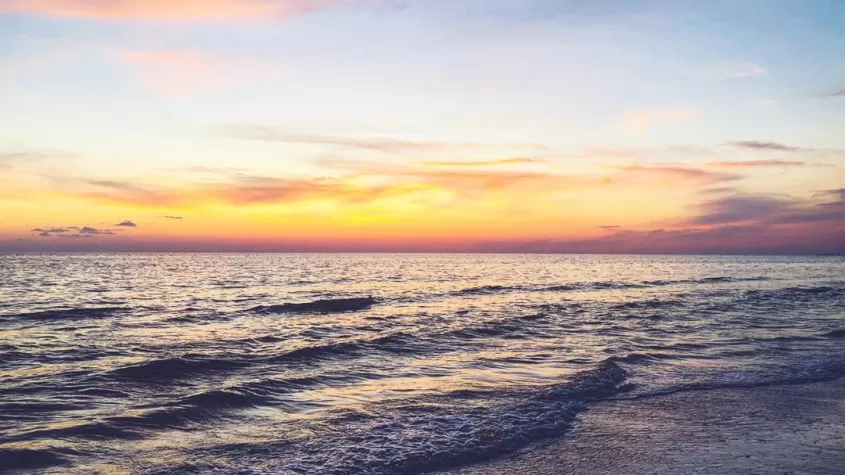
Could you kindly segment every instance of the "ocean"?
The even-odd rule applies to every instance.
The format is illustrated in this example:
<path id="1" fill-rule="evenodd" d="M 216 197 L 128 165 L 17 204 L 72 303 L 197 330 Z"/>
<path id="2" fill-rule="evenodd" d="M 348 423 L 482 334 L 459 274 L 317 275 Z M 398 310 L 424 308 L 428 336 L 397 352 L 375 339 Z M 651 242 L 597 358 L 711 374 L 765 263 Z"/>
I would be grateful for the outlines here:
<path id="1" fill-rule="evenodd" d="M 545 438 L 565 438 L 576 417 L 595 403 L 619 398 L 635 402 L 670 392 L 830 380 L 845 374 L 845 257 L 338 254 L 0 254 L 0 472 L 67 474 L 420 474 L 485 460 Z"/>

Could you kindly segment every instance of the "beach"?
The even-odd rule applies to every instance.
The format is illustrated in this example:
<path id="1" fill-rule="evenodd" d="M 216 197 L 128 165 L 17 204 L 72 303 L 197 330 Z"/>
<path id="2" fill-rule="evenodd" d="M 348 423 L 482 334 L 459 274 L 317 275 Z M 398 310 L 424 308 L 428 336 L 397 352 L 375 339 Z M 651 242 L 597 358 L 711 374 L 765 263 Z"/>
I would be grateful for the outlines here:
<path id="1" fill-rule="evenodd" d="M 536 475 L 599 474 L 845 474 L 845 377 L 833 381 L 803 384 L 691 391 L 634 400 L 619 400 L 600 403 L 583 414 L 566 437 L 533 445 L 518 452 L 487 463 L 446 472 L 442 475 L 483 475 L 528 474 Z"/>

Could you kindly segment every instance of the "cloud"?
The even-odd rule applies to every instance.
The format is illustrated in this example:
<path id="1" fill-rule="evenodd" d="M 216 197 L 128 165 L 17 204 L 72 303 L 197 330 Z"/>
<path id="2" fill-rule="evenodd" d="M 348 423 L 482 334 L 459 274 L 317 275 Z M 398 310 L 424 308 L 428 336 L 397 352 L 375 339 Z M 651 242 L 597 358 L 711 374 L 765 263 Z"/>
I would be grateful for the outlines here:
<path id="1" fill-rule="evenodd" d="M 637 132 L 643 134 L 648 132 L 654 124 L 662 122 L 688 122 L 696 119 L 701 116 L 701 111 L 696 109 L 684 108 L 679 108 L 675 109 L 650 109 L 634 111 L 628 114 L 626 118 L 626 122 L 628 126 Z"/>
<path id="2" fill-rule="evenodd" d="M 78 238 L 96 236 L 110 236 L 118 234 L 111 230 L 106 230 L 85 226 L 81 227 L 75 226 L 68 226 L 66 227 L 41 227 L 33 229 L 32 232 L 37 232 L 39 237 L 51 237 L 53 236 L 67 238 Z M 76 233 L 72 233 L 72 231 L 76 231 Z"/>
<path id="3" fill-rule="evenodd" d="M 762 76 L 767 74 L 768 70 L 758 64 L 752 63 L 730 63 L 722 66 L 722 71 L 725 78 L 745 78 Z"/>
<path id="4" fill-rule="evenodd" d="M 184 218 L 180 216 L 164 216 L 165 219 L 178 220 L 183 220 Z"/>
<path id="5" fill-rule="evenodd" d="M 777 167 L 804 166 L 827 167 L 833 167 L 833 165 L 825 164 L 817 164 L 798 161 L 780 160 L 748 160 L 744 161 L 731 161 L 711 162 L 707 164 L 710 166 L 724 168 L 760 168 Z"/>
<path id="6" fill-rule="evenodd" d="M 231 125 L 217 128 L 216 132 L 223 136 L 248 140 L 311 145 L 321 145 L 368 151 L 375 151 L 388 153 L 453 150 L 494 149 L 494 150 L 506 148 L 512 149 L 548 150 L 543 144 L 531 143 L 484 143 L 470 142 L 464 143 L 410 140 L 385 137 L 373 137 L 363 138 L 300 134 L 290 133 L 273 127 L 246 125 Z"/>
<path id="7" fill-rule="evenodd" d="M 812 225 L 817 227 L 804 229 L 808 235 L 818 233 L 824 229 L 845 229 L 845 201 L 839 190 L 825 190 L 814 195 L 818 198 L 836 198 L 836 201 L 803 199 L 773 195 L 734 195 L 703 202 L 697 206 L 695 215 L 682 223 L 686 225 L 756 225 L 769 227 L 784 225 Z"/>
<path id="8" fill-rule="evenodd" d="M 761 151 L 799 152 L 813 150 L 807 148 L 792 146 L 776 142 L 762 141 L 729 141 L 727 145 L 738 148 Z"/>
<path id="9" fill-rule="evenodd" d="M 635 165 L 627 165 L 629 166 L 613 167 L 622 172 L 615 176 L 607 176 L 606 183 L 628 183 L 635 181 L 660 182 L 669 185 L 681 186 L 713 184 L 738 180 L 743 177 L 732 173 L 718 172 L 695 168 L 673 165 L 657 165 L 653 166 Z"/>
<path id="10" fill-rule="evenodd" d="M 699 195 L 714 195 L 735 194 L 740 191 L 735 187 L 725 186 L 717 186 L 719 187 L 714 187 L 698 190 Z"/>
<path id="11" fill-rule="evenodd" d="M 701 227 L 685 227 L 674 229 L 621 230 L 610 234 L 586 239 L 554 239 L 511 241 L 493 241 L 474 245 L 471 250 L 479 252 L 561 253 L 664 254 L 808 254 L 823 252 L 845 252 L 845 225 L 839 224 L 814 231 L 815 226 L 777 226 L 758 224 L 732 224 Z"/>
<path id="12" fill-rule="evenodd" d="M 125 220 L 117 224 L 115 224 L 115 226 L 124 227 L 137 227 L 137 226 L 134 222 L 127 220 Z"/>
<path id="13" fill-rule="evenodd" d="M 524 164 L 534 164 L 545 163 L 546 160 L 538 158 L 528 158 L 518 157 L 516 158 L 511 158 L 495 160 L 475 161 L 437 161 L 421 162 L 421 166 L 432 167 L 456 168 L 465 167 L 479 167 Z"/>
<path id="14" fill-rule="evenodd" d="M 70 160 L 78 158 L 78 155 L 68 152 L 57 150 L 41 149 L 18 148 L 10 150 L 0 151 L 0 166 L 27 165 L 46 162 L 52 160 Z"/>
<path id="15" fill-rule="evenodd" d="M 62 177 L 50 177 L 59 183 L 70 185 L 75 191 L 76 195 L 99 201 L 114 202 L 125 202 L 141 204 L 152 206 L 165 206 L 184 202 L 188 197 L 180 196 L 179 191 L 156 186 L 153 190 L 151 185 L 147 187 L 128 182 L 111 180 L 91 180 Z"/>
<path id="16" fill-rule="evenodd" d="M 116 62 L 128 71 L 132 80 L 144 89 L 169 97 L 183 97 L 206 93 L 217 90 L 245 86 L 272 77 L 271 70 L 262 63 L 242 57 L 233 58 L 199 51 L 179 50 L 120 50 L 111 54 Z"/>
<path id="17" fill-rule="evenodd" d="M 821 97 L 835 98 L 836 97 L 845 97 L 845 88 L 837 90 L 836 90 L 824 93 L 821 94 Z"/>
<path id="18" fill-rule="evenodd" d="M 615 225 L 600 225 L 599 228 L 607 230 L 613 230 L 621 228 L 621 226 Z"/>
<path id="19" fill-rule="evenodd" d="M 763 152 L 799 154 L 813 154 L 819 156 L 825 156 L 831 158 L 845 155 L 845 149 L 829 148 L 815 148 L 791 145 L 778 142 L 766 141 L 746 140 L 748 141 L 730 141 L 725 143 L 724 146 L 752 151 Z M 804 166 L 829 167 L 835 167 L 836 165 L 829 164 L 809 163 L 805 163 Z M 760 161 L 760 166 L 764 166 L 765 161 Z M 776 166 L 776 161 L 772 161 L 773 166 Z M 754 163 L 754 161 L 748 161 L 747 163 Z M 789 162 L 783 161 L 784 164 Z"/>
<path id="20" fill-rule="evenodd" d="M 0 13 L 18 13 L 64 17 L 130 20 L 220 20 L 245 19 L 279 19 L 328 8 L 358 3 L 356 0 L 0 0 Z"/>
<path id="21" fill-rule="evenodd" d="M 822 190 L 816 193 L 816 196 L 827 197 L 831 197 L 839 200 L 840 201 L 845 202 L 845 188 L 840 188 L 838 189 Z"/>
<path id="22" fill-rule="evenodd" d="M 225 173 L 217 174 L 207 170 L 209 176 L 203 179 L 171 186 L 139 184 L 112 180 L 53 177 L 70 195 L 95 201 L 125 205 L 169 209 L 191 206 L 218 205 L 241 206 L 319 201 L 340 204 L 361 204 L 402 197 L 416 198 L 438 195 L 438 201 L 458 199 L 480 199 L 487 195 L 498 195 L 505 191 L 513 191 L 525 196 L 539 196 L 611 186 L 615 189 L 634 189 L 658 186 L 666 188 L 689 188 L 739 180 L 743 176 L 732 173 L 677 165 L 642 165 L 612 166 L 605 172 L 598 171 L 570 174 L 541 170 L 500 169 L 468 166 L 434 168 L 420 164 L 402 164 L 386 162 L 323 158 L 315 163 L 327 170 L 331 176 L 319 177 L 280 177 Z M 479 162 L 459 162 L 465 164 L 528 163 L 522 159 Z"/>
<path id="23" fill-rule="evenodd" d="M 116 235 L 115 231 L 107 230 L 103 230 L 90 227 L 82 227 L 78 232 L 79 234 L 94 235 Z"/>
<path id="24" fill-rule="evenodd" d="M 749 221 L 756 221 L 789 211 L 796 206 L 796 201 L 780 197 L 752 195 L 737 195 L 712 200 L 700 204 L 697 209 L 698 215 L 688 220 L 687 223 L 698 225 L 730 224 L 745 223 Z"/>

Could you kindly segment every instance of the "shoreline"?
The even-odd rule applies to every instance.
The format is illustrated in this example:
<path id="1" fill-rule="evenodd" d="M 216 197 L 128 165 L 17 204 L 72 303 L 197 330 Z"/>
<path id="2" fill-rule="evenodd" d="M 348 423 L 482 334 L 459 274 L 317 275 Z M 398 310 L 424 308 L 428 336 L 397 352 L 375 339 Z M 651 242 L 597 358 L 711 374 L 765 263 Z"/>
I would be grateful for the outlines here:
<path id="1" fill-rule="evenodd" d="M 486 462 L 438 472 L 442 475 L 490 475 L 521 474 L 531 475 L 620 474 L 845 474 L 845 376 L 834 380 L 822 382 L 687 391 L 631 400 L 616 400 L 597 403 L 584 412 L 563 437 L 532 444 L 516 452 Z"/>

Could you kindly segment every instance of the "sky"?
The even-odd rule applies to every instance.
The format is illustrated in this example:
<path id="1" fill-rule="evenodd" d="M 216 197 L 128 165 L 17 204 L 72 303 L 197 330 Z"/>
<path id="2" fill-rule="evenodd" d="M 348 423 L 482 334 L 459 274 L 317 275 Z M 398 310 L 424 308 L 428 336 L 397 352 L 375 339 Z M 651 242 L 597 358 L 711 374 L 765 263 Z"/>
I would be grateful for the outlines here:
<path id="1" fill-rule="evenodd" d="M 0 0 L 0 251 L 562 252 L 587 253 L 845 253 L 845 2 L 835 0 L 255 0 Z"/>

